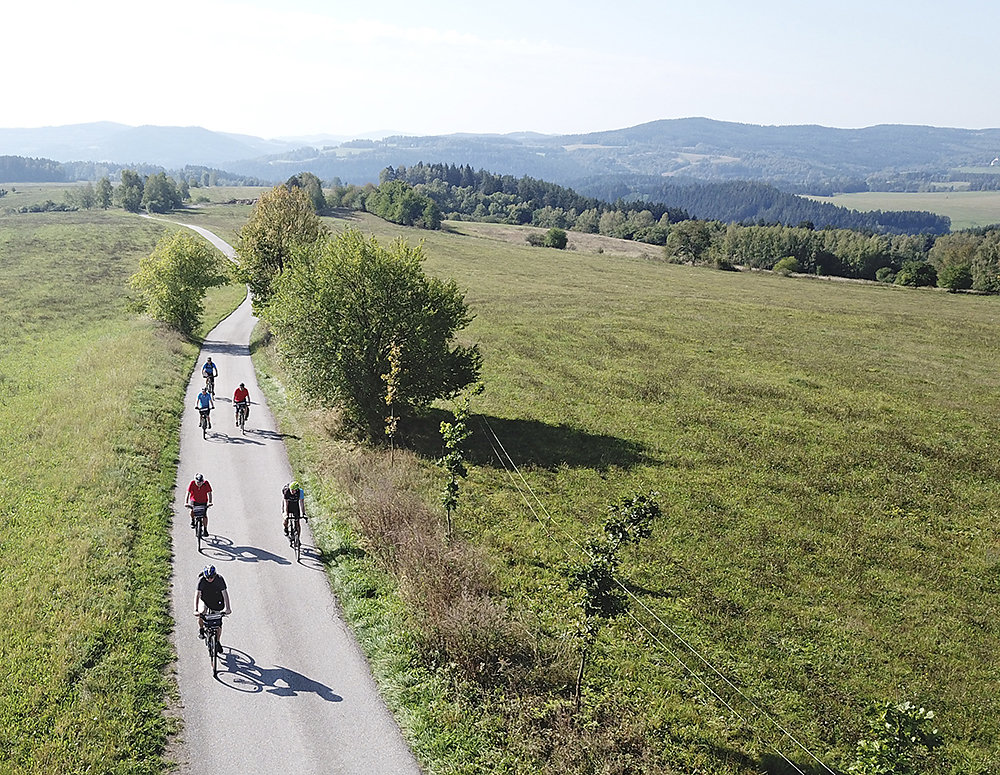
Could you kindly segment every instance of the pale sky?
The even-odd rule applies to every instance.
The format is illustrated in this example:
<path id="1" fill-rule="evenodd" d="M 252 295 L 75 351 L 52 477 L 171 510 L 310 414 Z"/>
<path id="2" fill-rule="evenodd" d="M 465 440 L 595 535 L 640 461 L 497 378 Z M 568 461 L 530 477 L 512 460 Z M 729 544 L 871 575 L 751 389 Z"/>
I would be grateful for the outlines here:
<path id="1" fill-rule="evenodd" d="M 35 127 L 96 121 L 202 127 L 269 138 L 323 134 L 356 136 L 381 131 L 421 134 L 508 132 L 579 133 L 626 127 L 658 119 L 698 116 L 754 124 L 815 124 L 852 128 L 888 123 L 977 128 L 1000 128 L 1000 107 L 993 84 L 1000 4 L 994 0 L 581 0 L 422 0 L 170 0 L 158 3 L 129 0 L 8 0 L 2 13 L 4 78 L 0 91 L 0 128 Z"/>

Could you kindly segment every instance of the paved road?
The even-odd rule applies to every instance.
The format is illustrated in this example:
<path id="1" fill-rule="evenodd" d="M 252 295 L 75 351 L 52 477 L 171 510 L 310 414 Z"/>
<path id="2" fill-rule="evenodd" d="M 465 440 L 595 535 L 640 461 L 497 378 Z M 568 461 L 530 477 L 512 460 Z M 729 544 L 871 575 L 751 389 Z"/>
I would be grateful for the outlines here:
<path id="1" fill-rule="evenodd" d="M 209 334 L 187 392 L 175 499 L 173 609 L 176 625 L 177 675 L 184 728 L 181 748 L 175 752 L 182 773 L 214 775 L 258 773 L 420 773 L 418 766 L 376 690 L 367 664 L 342 619 L 305 528 L 303 559 L 297 564 L 280 527 L 281 486 L 292 478 L 283 439 L 258 389 L 247 345 L 255 321 L 248 301 Z M 204 642 L 198 639 L 193 602 L 198 573 L 205 564 L 214 564 L 227 581 L 234 615 L 226 619 L 222 640 L 225 647 L 218 678 L 213 678 Z M 210 511 L 210 537 L 199 554 L 183 503 L 187 485 L 196 472 L 202 472 L 213 486 L 215 505 Z M 208 439 L 202 439 L 194 406 L 195 394 L 201 389 L 200 368 L 208 355 L 217 363 L 216 406 Z M 248 386 L 253 404 L 246 435 L 241 434 L 233 421 L 232 392 L 241 381 Z M 204 229 L 193 227 L 230 255 L 232 248 Z"/>

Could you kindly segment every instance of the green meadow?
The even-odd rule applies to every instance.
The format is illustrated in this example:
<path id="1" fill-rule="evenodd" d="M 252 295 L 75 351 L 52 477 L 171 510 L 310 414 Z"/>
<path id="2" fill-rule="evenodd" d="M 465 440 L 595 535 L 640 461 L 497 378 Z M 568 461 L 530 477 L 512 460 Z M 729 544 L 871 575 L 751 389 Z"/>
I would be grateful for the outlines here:
<path id="1" fill-rule="evenodd" d="M 334 561 L 332 575 L 398 711 L 434 772 L 809 772 L 846 771 L 872 703 L 910 700 L 934 710 L 945 741 L 928 772 L 987 773 L 1000 766 L 1000 687 L 995 658 L 1000 642 L 997 620 L 998 416 L 996 298 L 685 267 L 643 258 L 528 247 L 503 227 L 450 223 L 450 233 L 417 232 L 358 215 L 348 222 L 380 237 L 424 241 L 427 271 L 459 281 L 477 317 L 464 334 L 483 348 L 485 393 L 473 399 L 471 465 L 456 518 L 459 533 L 483 553 L 509 612 L 540 656 L 572 651 L 579 614 L 565 578 L 566 564 L 581 559 L 580 544 L 600 531 L 608 503 L 636 493 L 657 490 L 664 514 L 649 540 L 626 559 L 621 576 L 632 594 L 631 611 L 602 630 L 585 681 L 583 711 L 571 713 L 572 658 L 551 665 L 550 677 L 508 690 L 441 689 L 441 671 L 417 681 L 400 631 L 398 605 L 386 597 L 384 618 L 372 623 L 373 589 L 343 577 L 357 548 L 367 545 L 350 524 L 332 529 L 324 549 Z M 303 440 L 293 446 L 294 466 L 308 470 L 315 492 L 333 513 L 346 513 L 334 460 L 357 454 L 323 412 L 295 411 L 274 361 L 259 358 L 266 387 Z M 431 462 L 442 450 L 431 439 L 443 405 L 421 429 L 408 429 L 422 448 L 413 484 L 432 505 L 445 476 Z M 510 456 L 503 464 L 493 449 L 500 443 Z"/>
<path id="2" fill-rule="evenodd" d="M 318 502 L 314 523 L 334 585 L 393 708 L 429 773 L 773 773 L 846 771 L 872 702 L 911 700 L 934 710 L 945 742 L 927 772 L 988 773 L 1000 766 L 998 580 L 998 303 L 997 298 L 672 265 L 604 243 L 573 242 L 567 251 L 528 247 L 517 228 L 450 222 L 444 232 L 415 231 L 357 215 L 328 223 L 425 244 L 427 272 L 457 280 L 476 316 L 463 338 L 481 343 L 485 392 L 473 399 L 469 467 L 455 519 L 458 535 L 471 545 L 533 662 L 506 685 L 470 686 L 447 663 L 420 668 L 404 601 L 370 561 L 342 483 L 371 463 L 366 453 L 338 434 L 335 414 L 303 405 L 260 331 L 253 349 L 264 387 L 291 438 L 290 453 Z M 0 618 L 0 772 L 162 772 L 174 719 L 170 712 L 169 521 L 183 384 L 196 358 L 196 346 L 127 311 L 127 279 L 169 225 L 111 211 L 0 216 L 0 429 Z M 578 545 L 599 532 L 610 501 L 656 490 L 664 513 L 648 540 L 626 555 L 620 576 L 631 594 L 630 611 L 601 630 L 587 671 L 581 712 L 571 709 L 578 608 L 566 581 L 566 565 L 583 557 Z M 406 485 L 433 507 L 445 477 L 436 467 L 436 430 L 450 403 L 403 432 L 419 454 L 396 452 Z M 172 216 L 232 239 L 249 207 L 210 205 Z M 213 292 L 206 321 L 216 320 L 242 298 L 240 288 Z"/>
<path id="3" fill-rule="evenodd" d="M 920 193 L 872 192 L 841 194 L 831 197 L 808 197 L 817 201 L 829 202 L 835 205 L 861 211 L 878 210 L 906 210 L 927 211 L 948 216 L 952 221 L 951 227 L 953 231 L 970 228 L 990 226 L 1000 222 L 1000 191 L 953 191 Z"/>
<path id="4" fill-rule="evenodd" d="M 169 518 L 177 450 L 177 418 L 182 406 L 184 382 L 195 360 L 198 347 L 127 311 L 127 278 L 165 232 L 164 225 L 116 212 L 0 215 L 0 429 L 0 620 L 4 625 L 0 644 L 0 773 L 161 773 L 165 743 L 175 722 L 165 710 L 173 691 L 168 670 L 172 654 L 167 592 L 169 579 Z M 213 291 L 205 319 L 218 319 L 243 298 L 241 287 Z M 61 199 L 60 190 L 45 198 Z"/>

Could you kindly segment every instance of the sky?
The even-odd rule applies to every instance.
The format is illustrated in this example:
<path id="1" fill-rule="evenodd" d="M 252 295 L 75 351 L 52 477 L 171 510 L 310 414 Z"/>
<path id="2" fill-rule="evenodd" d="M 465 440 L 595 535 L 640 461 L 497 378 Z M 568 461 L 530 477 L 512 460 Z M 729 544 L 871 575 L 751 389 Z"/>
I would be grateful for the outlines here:
<path id="1" fill-rule="evenodd" d="M 5 78 L 0 88 L 0 128 L 24 128 L 104 121 L 134 125 L 195 126 L 268 138 L 394 134 L 503 133 L 527 130 L 557 135 L 620 128 L 660 119 L 693 117 L 766 125 L 813 124 L 849 128 L 886 124 L 915 124 L 976 129 L 1000 127 L 1000 104 L 989 84 L 1000 27 L 1000 4 L 993 0 L 652 0 L 501 0 L 497 2 L 438 0 L 172 0 L 156 3 L 127 0 L 18 0 L 3 11 Z"/>

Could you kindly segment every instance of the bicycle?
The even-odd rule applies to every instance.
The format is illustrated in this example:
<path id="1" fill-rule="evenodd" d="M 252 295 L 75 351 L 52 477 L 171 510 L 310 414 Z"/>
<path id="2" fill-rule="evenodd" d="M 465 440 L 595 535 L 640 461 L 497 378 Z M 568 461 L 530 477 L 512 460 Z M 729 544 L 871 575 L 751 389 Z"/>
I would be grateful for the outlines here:
<path id="1" fill-rule="evenodd" d="M 236 404 L 236 423 L 244 435 L 246 434 L 245 425 L 248 414 L 248 407 L 247 403 L 241 401 Z"/>
<path id="2" fill-rule="evenodd" d="M 198 409 L 200 416 L 199 424 L 203 434 L 203 439 L 207 439 L 207 430 L 209 426 L 210 418 L 209 416 L 211 409 L 207 408 L 202 409 Z"/>
<path id="3" fill-rule="evenodd" d="M 208 374 L 210 375 L 205 375 L 205 387 L 209 393 L 214 397 L 214 387 L 215 379 L 214 375 Z"/>
<path id="4" fill-rule="evenodd" d="M 290 546 L 295 552 L 296 563 L 300 561 L 301 553 L 301 528 L 299 523 L 300 519 L 304 519 L 308 522 L 308 518 L 303 516 L 295 516 L 289 515 L 289 532 L 288 534 Z"/>
<path id="5" fill-rule="evenodd" d="M 196 537 L 198 549 L 200 553 L 203 538 L 207 538 L 208 534 L 205 525 L 205 517 L 207 516 L 208 504 L 191 504 L 187 506 L 191 511 L 191 516 L 193 523 L 193 527 Z"/>
<path id="6" fill-rule="evenodd" d="M 216 676 L 218 671 L 219 631 L 222 626 L 222 619 L 226 614 L 221 611 L 216 611 L 206 610 L 201 616 L 206 644 L 209 652 L 209 656 L 212 667 L 213 676 Z"/>

